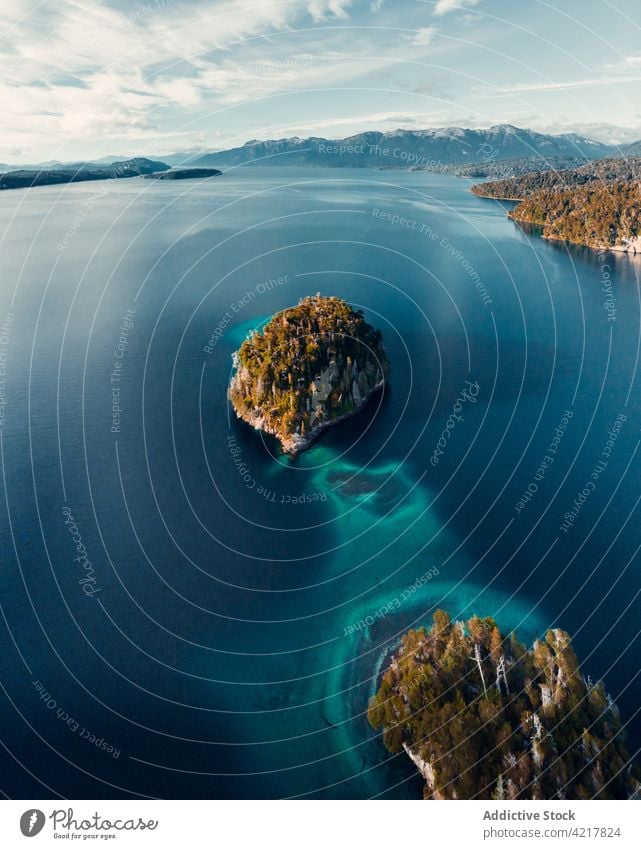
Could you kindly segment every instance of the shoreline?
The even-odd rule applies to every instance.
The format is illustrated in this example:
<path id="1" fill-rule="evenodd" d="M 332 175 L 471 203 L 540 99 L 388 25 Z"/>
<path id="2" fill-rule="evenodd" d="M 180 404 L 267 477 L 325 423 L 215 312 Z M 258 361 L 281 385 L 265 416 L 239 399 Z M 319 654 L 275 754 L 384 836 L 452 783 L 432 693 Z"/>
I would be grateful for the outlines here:
<path id="1" fill-rule="evenodd" d="M 470 193 L 477 197 L 481 198 L 502 201 L 507 201 L 517 203 L 519 203 L 526 199 L 524 198 L 500 197 L 491 195 L 487 195 L 478 193 L 470 189 Z"/>
<path id="2" fill-rule="evenodd" d="M 601 253 L 609 251 L 618 253 L 629 254 L 633 256 L 641 256 L 641 247 L 637 248 L 633 245 L 629 246 L 621 245 L 595 245 L 563 238 L 563 237 L 552 235 L 546 235 L 541 233 L 539 238 L 550 241 L 558 242 L 585 248 Z M 546 225 L 533 222 L 527 219 L 514 217 L 508 214 L 509 219 L 516 223 L 525 224 L 531 227 L 537 227 L 542 228 Z"/>

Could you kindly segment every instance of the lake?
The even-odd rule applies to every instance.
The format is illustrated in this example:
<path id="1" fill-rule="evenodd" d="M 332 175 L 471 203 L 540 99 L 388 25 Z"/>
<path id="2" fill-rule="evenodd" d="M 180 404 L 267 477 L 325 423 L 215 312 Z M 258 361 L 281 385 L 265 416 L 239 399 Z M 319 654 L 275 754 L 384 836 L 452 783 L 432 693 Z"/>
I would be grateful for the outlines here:
<path id="1" fill-rule="evenodd" d="M 488 614 L 529 643 L 553 626 L 570 631 L 585 674 L 601 678 L 621 710 L 632 752 L 640 747 L 641 592 L 639 499 L 641 260 L 547 243 L 505 218 L 506 205 L 474 197 L 463 179 L 425 172 L 273 167 L 230 170 L 215 181 L 174 183 L 134 178 L 1 193 L 0 422 L 5 497 L 0 508 L 3 672 L 1 769 L 4 791 L 16 798 L 168 797 L 173 798 L 418 798 L 422 782 L 405 756 L 390 756 L 366 722 L 366 709 L 384 658 L 404 630 L 430 622 L 432 610 L 443 606 L 454 618 Z M 295 461 L 281 455 L 275 441 L 236 421 L 225 398 L 234 349 L 275 312 L 317 292 L 346 299 L 382 330 L 392 369 L 389 388 L 362 414 L 331 430 Z"/>

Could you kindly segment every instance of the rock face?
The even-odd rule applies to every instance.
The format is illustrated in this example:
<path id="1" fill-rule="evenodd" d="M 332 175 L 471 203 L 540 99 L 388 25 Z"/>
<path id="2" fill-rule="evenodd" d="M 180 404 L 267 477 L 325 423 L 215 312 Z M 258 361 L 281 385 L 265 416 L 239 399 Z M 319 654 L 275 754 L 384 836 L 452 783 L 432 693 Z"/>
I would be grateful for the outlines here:
<path id="1" fill-rule="evenodd" d="M 382 674 L 379 688 L 369 705 L 368 718 L 374 729 L 381 729 L 384 744 L 390 752 L 404 751 L 425 781 L 424 799 L 622 799 L 639 797 L 641 772 L 626 749 L 619 711 L 602 685 L 582 675 L 567 632 L 553 628 L 528 651 L 514 636 L 502 633 L 493 619 L 473 617 L 465 622 L 452 622 L 445 611 L 435 611 L 432 628 L 406 632 Z"/>
<path id="2" fill-rule="evenodd" d="M 414 753 L 407 743 L 403 742 L 402 746 L 407 755 L 414 764 L 422 777 L 425 781 L 428 794 L 433 798 L 439 800 L 444 798 L 436 788 L 436 782 L 434 769 L 431 763 L 423 760 L 419 755 Z"/>
<path id="3" fill-rule="evenodd" d="M 253 333 L 234 356 L 235 370 L 230 383 L 228 394 L 237 416 L 254 427 L 277 437 L 286 453 L 295 455 L 307 449 L 324 430 L 363 409 L 372 395 L 382 389 L 388 376 L 389 366 L 380 331 L 373 329 L 364 319 L 362 312 L 354 310 L 340 298 L 316 296 L 304 298 L 297 306 L 275 315 L 261 333 Z"/>

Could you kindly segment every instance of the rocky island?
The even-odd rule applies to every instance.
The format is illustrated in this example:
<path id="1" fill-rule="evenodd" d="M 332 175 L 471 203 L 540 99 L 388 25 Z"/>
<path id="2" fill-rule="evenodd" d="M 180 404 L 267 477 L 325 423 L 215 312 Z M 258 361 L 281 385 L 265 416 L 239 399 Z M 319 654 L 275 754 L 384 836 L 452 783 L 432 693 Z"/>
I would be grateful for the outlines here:
<path id="1" fill-rule="evenodd" d="M 368 716 L 371 726 L 382 731 L 384 744 L 390 752 L 405 752 L 425 779 L 424 799 L 558 800 L 639 798 L 641 774 L 625 747 L 618 709 L 602 685 L 582 675 L 567 632 L 553 628 L 528 651 L 513 635 L 504 635 L 491 617 L 452 622 L 444 610 L 435 612 L 431 629 L 410 630 L 388 662 L 378 689 L 370 704 Z"/>
<path id="2" fill-rule="evenodd" d="M 255 428 L 275 436 L 286 454 L 296 455 L 307 449 L 324 430 L 363 409 L 373 395 L 383 389 L 389 373 L 389 366 L 380 331 L 374 329 L 365 321 L 362 311 L 356 311 L 342 299 L 317 295 L 302 299 L 297 305 L 276 314 L 261 332 L 253 332 L 234 355 L 234 372 L 229 386 L 228 395 L 237 416 Z"/>

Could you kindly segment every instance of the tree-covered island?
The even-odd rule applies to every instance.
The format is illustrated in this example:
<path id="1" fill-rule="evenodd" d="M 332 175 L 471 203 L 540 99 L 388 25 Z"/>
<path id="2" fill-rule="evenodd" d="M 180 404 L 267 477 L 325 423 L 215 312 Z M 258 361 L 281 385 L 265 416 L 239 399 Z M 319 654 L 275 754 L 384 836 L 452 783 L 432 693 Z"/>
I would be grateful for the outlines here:
<path id="1" fill-rule="evenodd" d="M 299 304 L 276 314 L 261 332 L 253 332 L 234 355 L 234 370 L 228 392 L 229 398 L 238 417 L 258 429 L 276 436 L 285 452 L 294 455 L 306 450 L 324 430 L 363 409 L 372 395 L 382 389 L 389 374 L 389 366 L 380 331 L 373 328 L 365 321 L 362 311 L 355 310 L 342 299 L 318 295 L 303 298 Z"/>
<path id="2" fill-rule="evenodd" d="M 370 703 L 368 717 L 373 728 L 383 730 L 383 741 L 389 752 L 405 751 L 425 780 L 424 799 L 638 799 L 641 773 L 631 761 L 622 738 L 622 727 L 618 711 L 602 685 L 582 676 L 568 633 L 553 628 L 528 651 L 513 635 L 503 635 L 493 619 L 473 617 L 466 622 L 453 622 L 442 609 L 434 614 L 432 628 L 409 631 L 386 667 L 378 691 Z"/>

